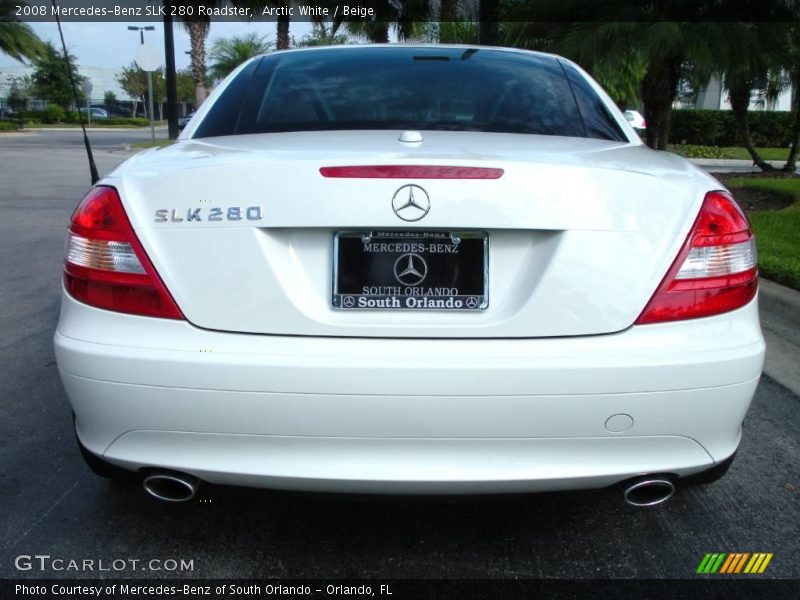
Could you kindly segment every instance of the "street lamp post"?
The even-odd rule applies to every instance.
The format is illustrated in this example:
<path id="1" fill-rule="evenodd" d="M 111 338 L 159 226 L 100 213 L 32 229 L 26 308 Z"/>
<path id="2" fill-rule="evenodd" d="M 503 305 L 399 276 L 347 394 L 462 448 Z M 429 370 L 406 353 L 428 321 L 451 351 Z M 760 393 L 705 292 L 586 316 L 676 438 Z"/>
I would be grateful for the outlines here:
<path id="1" fill-rule="evenodd" d="M 164 38 L 165 52 L 165 74 L 167 98 L 168 137 L 173 140 L 177 138 L 179 134 L 177 111 L 177 100 L 176 79 L 174 46 L 173 25 L 171 13 L 167 4 L 170 0 L 163 0 L 163 4 L 165 8 L 163 15 Z"/>
<path id="2" fill-rule="evenodd" d="M 155 142 L 154 123 L 154 112 L 152 75 L 152 71 L 147 70 L 148 97 L 149 103 L 149 112 L 151 131 L 151 140 Z M 144 46 L 144 39 L 143 35 L 144 31 L 155 31 L 155 26 L 128 26 L 128 30 L 137 31 L 140 33 L 140 44 Z"/>

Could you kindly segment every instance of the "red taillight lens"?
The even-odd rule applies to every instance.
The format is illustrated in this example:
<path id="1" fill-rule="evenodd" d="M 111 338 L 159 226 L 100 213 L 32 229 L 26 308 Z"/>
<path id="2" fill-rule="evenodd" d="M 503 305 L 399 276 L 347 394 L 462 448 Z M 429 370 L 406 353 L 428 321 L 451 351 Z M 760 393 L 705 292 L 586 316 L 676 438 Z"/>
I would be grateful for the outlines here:
<path id="1" fill-rule="evenodd" d="M 757 287 L 757 259 L 755 241 L 747 218 L 728 192 L 715 191 L 707 194 L 692 230 L 673 264 L 646 307 L 635 323 L 644 324 L 704 317 L 729 311 L 747 304 L 755 295 Z"/>
<path id="2" fill-rule="evenodd" d="M 179 319 L 184 318 L 143 249 L 126 215 L 117 191 L 113 187 L 97 186 L 90 191 L 73 213 L 66 244 L 64 281 L 67 291 L 77 300 L 96 307 L 114 311 L 146 316 Z"/>

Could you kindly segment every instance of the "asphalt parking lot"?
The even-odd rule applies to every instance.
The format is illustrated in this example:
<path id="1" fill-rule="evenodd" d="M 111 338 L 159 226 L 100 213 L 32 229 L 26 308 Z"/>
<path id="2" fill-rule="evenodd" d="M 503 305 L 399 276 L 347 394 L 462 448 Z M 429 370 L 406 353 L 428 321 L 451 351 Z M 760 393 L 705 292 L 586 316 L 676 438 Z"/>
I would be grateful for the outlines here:
<path id="1" fill-rule="evenodd" d="M 742 445 L 728 476 L 712 486 L 680 489 L 672 501 L 651 510 L 626 506 L 616 489 L 577 493 L 455 499 L 359 498 L 205 487 L 201 497 L 189 505 L 171 506 L 148 498 L 140 489 L 97 479 L 84 465 L 74 442 L 68 403 L 58 379 L 51 342 L 58 314 L 64 232 L 72 209 L 90 184 L 81 144 L 71 133 L 0 136 L 0 392 L 1 462 L 0 577 L 93 577 L 97 572 L 21 571 L 14 567 L 16 556 L 42 554 L 67 560 L 166 559 L 193 560 L 192 571 L 143 571 L 134 567 L 112 574 L 126 577 L 407 578 L 690 578 L 707 552 L 769 552 L 775 555 L 763 578 L 800 578 L 800 398 L 764 376 L 745 424 Z M 103 173 L 130 155 L 122 150 L 130 136 L 125 131 L 98 135 L 97 164 Z"/>

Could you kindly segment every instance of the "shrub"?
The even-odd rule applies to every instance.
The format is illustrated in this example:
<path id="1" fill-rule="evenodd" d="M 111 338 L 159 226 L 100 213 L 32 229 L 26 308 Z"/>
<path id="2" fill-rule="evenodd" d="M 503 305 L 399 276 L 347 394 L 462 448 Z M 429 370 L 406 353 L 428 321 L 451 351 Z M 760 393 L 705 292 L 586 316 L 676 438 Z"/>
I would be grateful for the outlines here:
<path id="1" fill-rule="evenodd" d="M 19 123 L 10 121 L 0 121 L 0 131 L 11 131 L 19 129 Z"/>
<path id="2" fill-rule="evenodd" d="M 97 119 L 92 122 L 98 125 L 104 124 L 109 125 L 145 126 L 149 125 L 149 120 L 142 118 L 110 118 L 106 119 Z"/>
<path id="3" fill-rule="evenodd" d="M 740 146 L 742 142 L 740 133 L 732 111 L 726 110 L 674 110 L 671 117 L 670 142 L 676 144 L 687 144 L 707 146 Z M 752 139 L 756 147 L 787 147 L 791 142 L 791 133 L 794 120 L 793 113 L 783 112 L 751 111 L 748 116 Z"/>
<path id="4" fill-rule="evenodd" d="M 723 152 L 719 147 L 713 146 L 701 146 L 690 144 L 679 146 L 678 151 L 682 156 L 689 158 L 724 158 Z"/>
<path id="5" fill-rule="evenodd" d="M 42 113 L 42 122 L 48 124 L 52 124 L 64 122 L 66 118 L 66 112 L 60 105 L 50 104 Z"/>

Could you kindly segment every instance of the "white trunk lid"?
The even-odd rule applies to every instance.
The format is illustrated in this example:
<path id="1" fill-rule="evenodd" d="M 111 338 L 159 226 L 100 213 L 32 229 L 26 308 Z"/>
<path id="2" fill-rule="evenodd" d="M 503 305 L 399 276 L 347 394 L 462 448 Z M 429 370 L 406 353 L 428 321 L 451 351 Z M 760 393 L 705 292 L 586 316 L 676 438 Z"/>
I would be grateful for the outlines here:
<path id="1" fill-rule="evenodd" d="M 250 135 L 182 142 L 172 147 L 144 153 L 127 162 L 103 182 L 117 186 L 134 227 L 158 271 L 188 320 L 202 328 L 264 334 L 402 337 L 533 337 L 601 334 L 623 330 L 634 322 L 673 260 L 690 227 L 705 192 L 720 185 L 678 157 L 633 145 L 589 139 L 459 132 L 425 132 L 422 144 L 402 144 L 394 131 L 347 132 Z M 488 307 L 477 311 L 338 310 L 332 306 L 334 233 L 342 231 L 484 232 L 488 234 Z M 322 177 L 320 167 L 349 165 L 427 165 L 500 168 L 505 172 L 499 179 L 362 179 Z M 394 193 L 406 183 L 423 187 L 430 199 L 430 212 L 415 223 L 401 220 L 391 207 Z M 222 218 L 211 222 L 212 208 Z"/>

